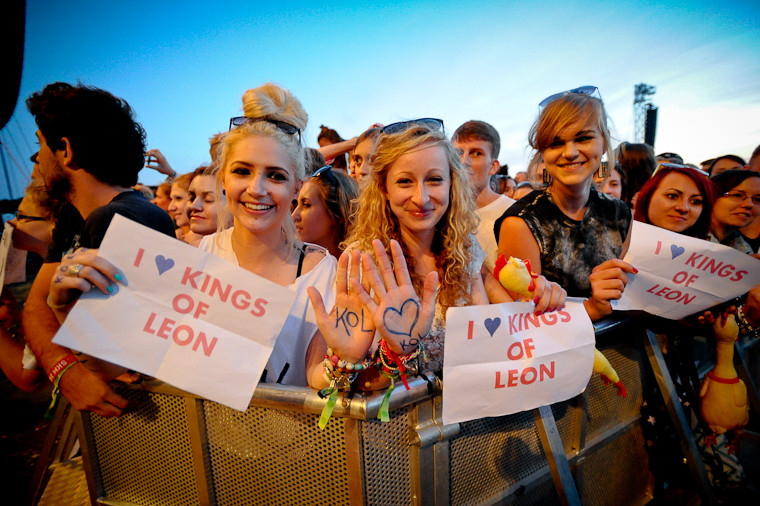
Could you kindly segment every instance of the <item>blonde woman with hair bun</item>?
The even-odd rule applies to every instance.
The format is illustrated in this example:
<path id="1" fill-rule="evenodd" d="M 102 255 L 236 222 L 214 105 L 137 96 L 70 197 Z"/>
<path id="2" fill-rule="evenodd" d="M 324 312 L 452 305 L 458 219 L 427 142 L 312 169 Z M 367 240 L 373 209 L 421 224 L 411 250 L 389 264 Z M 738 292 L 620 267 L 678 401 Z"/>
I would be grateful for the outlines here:
<path id="1" fill-rule="evenodd" d="M 216 175 L 217 191 L 225 195 L 226 203 L 218 220 L 220 228 L 217 233 L 204 237 L 198 248 L 212 253 L 270 281 L 289 288 L 297 295 L 264 372 L 264 381 L 303 386 L 307 385 L 307 350 L 318 335 L 316 319 L 307 299 L 306 287 L 313 286 L 324 292 L 328 305 L 333 305 L 336 261 L 325 248 L 298 241 L 291 215 L 291 203 L 297 197 L 304 174 L 304 159 L 300 136 L 307 123 L 308 118 L 300 102 L 292 93 L 274 84 L 267 84 L 247 91 L 243 97 L 245 116 L 231 119 L 229 132 L 221 138 L 219 169 Z M 234 225 L 230 228 L 221 230 L 230 215 Z M 319 356 L 311 366 L 318 369 L 322 364 Z"/>

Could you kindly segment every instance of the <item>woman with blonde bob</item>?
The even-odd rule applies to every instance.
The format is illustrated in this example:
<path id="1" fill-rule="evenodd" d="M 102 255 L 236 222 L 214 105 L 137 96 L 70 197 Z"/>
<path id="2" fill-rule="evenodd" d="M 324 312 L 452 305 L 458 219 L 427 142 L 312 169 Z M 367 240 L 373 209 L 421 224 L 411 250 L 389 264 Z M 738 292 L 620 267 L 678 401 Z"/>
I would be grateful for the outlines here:
<path id="1" fill-rule="evenodd" d="M 223 138 L 216 181 L 219 191 L 226 196 L 226 205 L 221 212 L 218 233 L 204 237 L 199 248 L 228 260 L 253 273 L 293 291 L 296 297 L 277 340 L 264 373 L 264 381 L 303 386 L 307 384 L 307 351 L 318 329 L 307 299 L 306 287 L 318 287 L 331 305 L 334 294 L 336 261 L 324 247 L 299 242 L 290 212 L 292 202 L 297 196 L 304 174 L 304 160 L 300 134 L 306 126 L 308 117 L 297 98 L 288 91 L 273 84 L 266 84 L 258 88 L 248 90 L 243 97 L 245 116 L 231 119 L 231 129 Z M 226 215 L 232 215 L 233 227 L 222 230 Z"/>
<path id="2" fill-rule="evenodd" d="M 358 209 L 339 266 L 336 306 L 372 316 L 370 328 L 365 324 L 362 332 L 347 337 L 320 324 L 322 333 L 334 354 L 347 362 L 361 362 L 372 345 L 375 328 L 391 352 L 403 356 L 415 352 L 420 341 L 424 349 L 423 368 L 439 372 L 442 368 L 446 309 L 450 307 L 489 303 L 489 295 L 497 302 L 512 300 L 491 274 L 486 272 L 488 293 L 481 272 L 485 256 L 474 234 L 477 227 L 475 207 L 468 177 L 454 148 L 446 138 L 440 120 L 424 119 L 389 125 L 383 129 L 370 156 L 371 173 L 359 198 Z M 564 292 L 557 285 L 547 284 L 542 278 L 537 284 L 536 295 L 542 310 L 559 308 L 564 302 Z M 318 293 L 310 290 L 318 316 L 323 322 L 327 315 L 320 307 Z M 374 291 L 374 298 L 369 297 L 369 287 Z M 363 280 L 359 283 L 359 262 Z"/>
<path id="3" fill-rule="evenodd" d="M 616 268 L 634 272 L 630 265 L 619 260 L 625 249 L 631 220 L 631 211 L 624 203 L 596 191 L 593 178 L 601 169 L 602 156 L 606 153 L 608 160 L 614 160 L 605 108 L 595 86 L 586 86 L 553 95 L 541 102 L 538 118 L 530 130 L 529 141 L 537 156 L 543 158 L 544 168 L 541 175 L 546 188 L 532 192 L 508 209 L 494 227 L 499 237 L 499 253 L 529 260 L 536 273 L 543 274 L 551 281 L 557 282 L 572 296 L 591 297 L 585 302 L 592 319 L 600 316 L 595 310 L 596 304 L 607 306 L 608 301 L 594 298 L 590 277 L 594 269 L 608 261 L 613 263 Z"/>

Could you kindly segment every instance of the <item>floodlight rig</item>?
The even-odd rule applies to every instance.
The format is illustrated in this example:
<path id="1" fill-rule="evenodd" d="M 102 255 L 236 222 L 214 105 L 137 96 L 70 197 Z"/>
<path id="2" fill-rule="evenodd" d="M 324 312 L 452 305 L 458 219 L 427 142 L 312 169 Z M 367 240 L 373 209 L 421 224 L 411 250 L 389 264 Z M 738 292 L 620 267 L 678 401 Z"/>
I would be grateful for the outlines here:
<path id="1" fill-rule="evenodd" d="M 635 139 L 637 143 L 646 143 L 654 147 L 654 140 L 656 127 L 657 107 L 653 105 L 648 97 L 656 93 L 656 87 L 647 84 L 641 83 L 634 86 L 634 105 L 635 127 Z"/>

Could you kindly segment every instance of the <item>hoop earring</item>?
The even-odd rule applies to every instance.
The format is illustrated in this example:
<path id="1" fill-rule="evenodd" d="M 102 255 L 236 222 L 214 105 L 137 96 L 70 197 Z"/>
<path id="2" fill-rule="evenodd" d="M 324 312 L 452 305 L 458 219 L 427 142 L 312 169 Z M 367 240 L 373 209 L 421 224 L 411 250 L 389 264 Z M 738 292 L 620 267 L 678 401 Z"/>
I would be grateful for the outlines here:
<path id="1" fill-rule="evenodd" d="M 552 180 L 552 179 L 547 170 L 548 169 L 543 169 L 542 177 L 542 181 L 544 186 L 546 187 L 550 185 Z"/>

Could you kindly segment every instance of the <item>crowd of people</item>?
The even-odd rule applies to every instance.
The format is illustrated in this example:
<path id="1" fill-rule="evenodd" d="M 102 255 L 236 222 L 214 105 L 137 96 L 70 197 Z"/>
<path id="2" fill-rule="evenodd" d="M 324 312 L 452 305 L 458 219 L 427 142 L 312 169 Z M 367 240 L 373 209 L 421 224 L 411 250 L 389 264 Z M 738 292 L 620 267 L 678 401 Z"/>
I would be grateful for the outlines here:
<path id="1" fill-rule="evenodd" d="M 98 256 L 98 248 L 115 213 L 221 257 L 296 294 L 261 381 L 312 387 L 333 396 L 343 389 L 384 389 L 396 379 L 420 369 L 442 374 L 447 308 L 522 300 L 499 283 L 492 273 L 498 255 L 529 260 L 536 278 L 530 298 L 537 314 L 562 308 L 567 296 L 581 297 L 592 321 L 607 316 L 637 268 L 622 260 L 628 247 L 633 219 L 678 233 L 727 245 L 760 258 L 760 145 L 747 163 L 735 155 L 719 156 L 696 167 L 672 152 L 656 156 L 649 145 L 623 142 L 614 147 L 604 104 L 595 86 L 561 92 L 542 100 L 528 139 L 534 154 L 529 170 L 510 176 L 507 166 L 499 163 L 500 139 L 495 127 L 483 121 L 467 121 L 448 137 L 442 120 L 432 117 L 374 126 L 347 141 L 323 125 L 317 150 L 305 148 L 303 136 L 309 118 L 300 101 L 289 91 L 271 83 L 244 92 L 244 116 L 231 118 L 229 130 L 210 138 L 211 163 L 179 175 L 157 148 L 146 151 L 145 134 L 126 101 L 96 88 L 55 83 L 29 97 L 27 104 L 38 125 L 39 152 L 33 156 L 33 180 L 14 220 L 14 245 L 44 257 L 21 314 L 5 290 L 3 294 L 2 369 L 23 390 L 32 390 L 48 378 L 75 408 L 107 416 L 121 416 L 128 403 L 109 386 L 109 369 L 80 361 L 78 354 L 51 341 L 81 293 L 97 289 L 108 295 L 124 279 L 120 269 Z M 757 337 L 760 326 L 760 287 L 754 287 L 739 308 L 745 334 Z M 136 188 L 138 173 L 146 166 L 168 176 L 150 201 Z M 338 326 L 339 312 L 361 316 L 362 326 Z M 130 372 L 117 379 L 132 382 L 137 375 Z M 394 324 L 411 330 L 403 335 L 393 331 Z"/>

